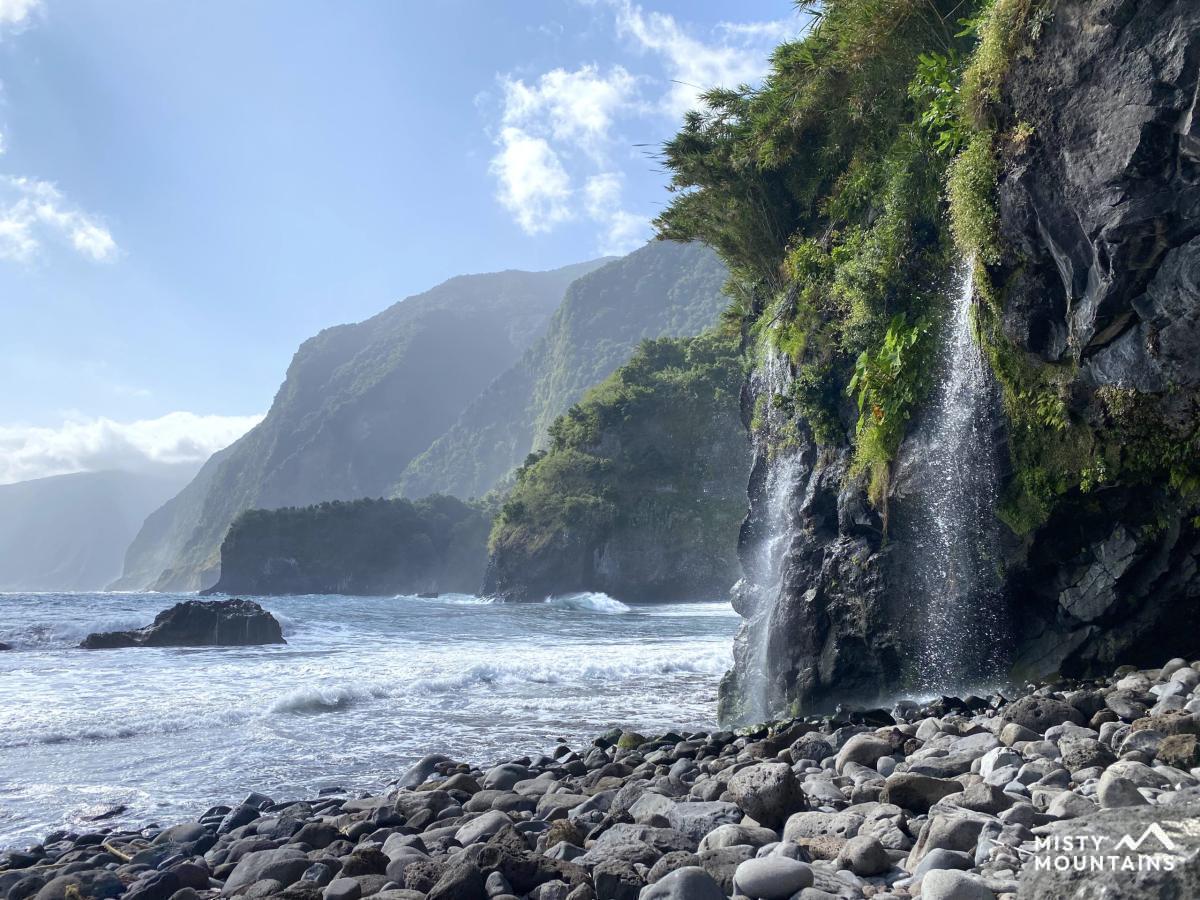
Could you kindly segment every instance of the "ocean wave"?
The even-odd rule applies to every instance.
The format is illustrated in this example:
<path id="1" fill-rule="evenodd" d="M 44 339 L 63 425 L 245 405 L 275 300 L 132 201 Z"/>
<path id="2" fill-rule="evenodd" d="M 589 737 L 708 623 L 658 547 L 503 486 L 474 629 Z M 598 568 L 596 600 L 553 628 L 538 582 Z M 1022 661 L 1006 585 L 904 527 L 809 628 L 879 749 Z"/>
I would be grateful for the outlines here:
<path id="1" fill-rule="evenodd" d="M 75 646 L 91 633 L 138 629 L 148 624 L 154 618 L 143 613 L 126 613 L 83 622 L 68 621 L 32 623 L 15 628 L 0 630 L 0 641 L 7 643 L 18 649 L 39 649 L 56 646 Z"/>
<path id="2" fill-rule="evenodd" d="M 295 634 L 299 627 L 297 620 L 290 616 L 280 612 L 276 609 L 263 605 L 263 608 L 280 624 L 281 632 L 285 637 L 291 635 Z"/>
<path id="3" fill-rule="evenodd" d="M 412 689 L 436 693 L 458 691 L 477 686 L 500 687 L 524 684 L 558 684 L 575 681 L 594 682 L 620 681 L 675 674 L 722 675 L 730 666 L 733 660 L 728 648 L 720 647 L 685 658 L 675 656 L 615 658 L 607 662 L 595 662 L 577 665 L 565 660 L 525 663 L 477 663 L 455 673 L 433 674 L 418 678 L 412 685 Z"/>
<path id="4" fill-rule="evenodd" d="M 342 709 L 365 700 L 378 699 L 390 696 L 390 691 L 381 687 L 363 687 L 347 685 L 311 685 L 297 689 L 278 699 L 269 706 L 269 712 L 274 714 L 287 713 L 299 714 L 327 712 Z"/>
<path id="5" fill-rule="evenodd" d="M 631 608 L 622 602 L 602 592 L 579 592 L 549 597 L 544 602 L 557 609 L 605 614 L 623 614 L 631 612 Z"/>

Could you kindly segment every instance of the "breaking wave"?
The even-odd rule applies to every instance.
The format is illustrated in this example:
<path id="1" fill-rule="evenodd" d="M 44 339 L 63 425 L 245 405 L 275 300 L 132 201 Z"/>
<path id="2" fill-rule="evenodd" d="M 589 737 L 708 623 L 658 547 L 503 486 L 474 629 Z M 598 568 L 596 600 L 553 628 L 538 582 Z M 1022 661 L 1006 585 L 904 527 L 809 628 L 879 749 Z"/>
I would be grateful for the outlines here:
<path id="1" fill-rule="evenodd" d="M 557 609 L 608 614 L 624 614 L 632 611 L 628 605 L 601 592 L 579 592 L 546 598 L 545 603 Z"/>

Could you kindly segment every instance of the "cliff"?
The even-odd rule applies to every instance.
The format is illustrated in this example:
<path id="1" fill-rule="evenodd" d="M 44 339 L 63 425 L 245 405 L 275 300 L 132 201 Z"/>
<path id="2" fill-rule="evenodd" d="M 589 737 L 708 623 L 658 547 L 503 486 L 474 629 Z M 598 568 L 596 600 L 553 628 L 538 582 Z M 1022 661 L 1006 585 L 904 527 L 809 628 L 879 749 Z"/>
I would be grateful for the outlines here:
<path id="1" fill-rule="evenodd" d="M 728 301 L 721 292 L 727 273 L 714 252 L 703 245 L 655 241 L 572 282 L 542 337 L 526 350 L 519 361 L 490 384 L 460 415 L 450 429 L 408 465 L 394 492 L 412 498 L 439 492 L 465 498 L 483 496 L 522 463 L 529 453 L 545 446 L 551 422 L 632 356 L 640 340 L 695 335 L 714 325 Z"/>
<path id="2" fill-rule="evenodd" d="M 116 471 L 82 472 L 0 485 L 0 591 L 100 591 L 120 574 L 124 551 L 147 515 L 181 489 L 197 471 L 194 464 L 159 465 L 140 472 Z"/>
<path id="3" fill-rule="evenodd" d="M 1016 59 L 994 106 L 986 110 L 1000 129 L 1032 131 L 1022 147 L 996 141 L 998 252 L 979 278 L 989 289 L 984 338 L 1005 391 L 1013 469 L 1001 513 L 1019 538 L 1009 568 L 1019 673 L 1081 675 L 1197 650 L 1200 544 L 1200 229 L 1200 6 L 1183 0 L 1131 3 L 1074 0 L 1057 4 L 1033 55 Z"/>
<path id="4" fill-rule="evenodd" d="M 1200 194 L 1195 113 L 1200 62 L 1200 6 L 1172 0 L 996 0 L 976 5 L 844 2 L 826 3 L 810 36 L 779 48 L 763 91 L 713 91 L 708 112 L 693 114 L 666 150 L 679 196 L 658 222 L 664 236 L 710 242 L 728 263 L 753 370 L 743 397 L 755 448 L 739 550 L 745 574 L 733 597 L 744 623 L 722 694 L 722 715 L 731 722 L 912 690 L 966 689 L 1012 675 L 1091 674 L 1176 653 L 1197 655 L 1197 384 Z"/>
<path id="5" fill-rule="evenodd" d="M 723 596 L 737 577 L 736 534 L 745 509 L 744 484 L 748 444 L 738 412 L 738 394 L 744 376 L 736 338 L 712 333 L 697 338 L 647 341 L 628 362 L 549 427 L 550 447 L 532 456 L 520 470 L 492 530 L 485 594 L 528 601 L 575 591 L 601 591 L 621 599 L 646 600 L 700 599 Z"/>
<path id="6" fill-rule="evenodd" d="M 326 329 L 299 347 L 265 420 L 234 444 L 212 458 L 183 491 L 148 518 L 126 553 L 124 576 L 114 586 L 125 589 L 190 590 L 208 587 L 219 575 L 219 547 L 231 522 L 245 509 L 302 506 L 322 501 L 384 496 L 408 463 L 451 425 L 462 409 L 534 342 L 561 301 L 568 284 L 603 263 L 604 259 L 547 272 L 506 272 L 456 277 L 422 294 L 403 300 L 365 322 Z"/>
<path id="7" fill-rule="evenodd" d="M 211 593 L 268 595 L 316 593 L 362 595 L 415 594 L 425 592 L 476 592 L 482 580 L 487 558 L 487 539 L 492 519 L 490 512 L 450 497 L 434 496 L 414 502 L 405 499 L 383 500 L 331 501 L 308 507 L 245 511 L 233 522 L 221 546 L 221 575 Z"/>

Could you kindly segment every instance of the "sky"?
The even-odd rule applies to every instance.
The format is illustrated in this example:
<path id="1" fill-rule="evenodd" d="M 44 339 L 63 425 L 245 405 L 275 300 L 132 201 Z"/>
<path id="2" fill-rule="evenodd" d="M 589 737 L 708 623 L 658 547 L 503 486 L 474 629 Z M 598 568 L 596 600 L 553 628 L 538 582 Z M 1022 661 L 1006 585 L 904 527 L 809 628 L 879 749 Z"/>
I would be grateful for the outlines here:
<path id="1" fill-rule="evenodd" d="M 630 0 L 524 0 L 520 3 L 372 0 L 0 0 L 0 483 L 71 471 L 203 458 L 243 433 L 265 413 L 298 344 L 324 327 L 364 318 L 457 274 L 514 268 L 539 270 L 634 249 L 650 236 L 649 220 L 667 203 L 666 176 L 654 155 L 704 88 L 757 82 L 773 46 L 803 29 L 790 0 L 634 3 Z"/>

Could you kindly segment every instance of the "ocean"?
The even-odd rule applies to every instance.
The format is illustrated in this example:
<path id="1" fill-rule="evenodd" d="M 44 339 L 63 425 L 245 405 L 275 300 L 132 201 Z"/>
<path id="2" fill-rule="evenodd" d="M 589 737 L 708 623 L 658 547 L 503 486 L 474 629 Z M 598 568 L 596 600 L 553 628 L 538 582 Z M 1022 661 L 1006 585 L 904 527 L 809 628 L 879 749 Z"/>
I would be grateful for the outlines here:
<path id="1" fill-rule="evenodd" d="M 56 827 L 95 828 L 94 818 L 122 806 L 104 824 L 167 824 L 195 817 L 211 804 L 236 801 L 255 790 L 279 800 L 312 796 L 322 787 L 377 791 L 430 751 L 477 764 L 551 750 L 559 737 L 577 746 L 615 725 L 644 732 L 714 728 L 717 684 L 731 662 L 731 644 L 739 619 L 726 601 L 628 605 L 601 594 L 577 594 L 533 604 L 504 604 L 466 595 L 444 595 L 436 599 L 315 595 L 255 598 L 281 621 L 287 645 L 233 648 L 81 650 L 75 645 L 89 632 L 139 627 L 186 595 L 97 593 L 93 594 L 0 594 L 0 640 L 14 648 L 0 654 L 0 848 L 31 844 Z"/>

